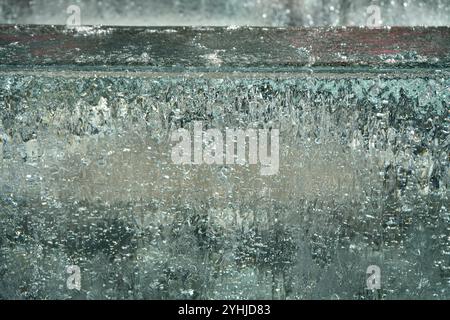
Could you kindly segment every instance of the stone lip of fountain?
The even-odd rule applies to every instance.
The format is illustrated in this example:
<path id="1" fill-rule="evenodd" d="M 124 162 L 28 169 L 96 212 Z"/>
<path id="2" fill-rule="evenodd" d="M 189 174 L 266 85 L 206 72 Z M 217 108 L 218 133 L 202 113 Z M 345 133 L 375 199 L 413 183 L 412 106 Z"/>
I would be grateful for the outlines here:
<path id="1" fill-rule="evenodd" d="M 42 70 L 131 71 L 174 72 L 196 71 L 201 72 L 306 72 L 312 68 L 316 71 L 329 71 L 350 70 L 376 72 L 429 69 L 447 69 L 450 65 L 450 27 L 388 27 L 374 28 L 352 27 L 290 28 L 243 27 L 136 27 L 80 26 L 76 27 L 41 25 L 0 25 L 0 70 Z"/>

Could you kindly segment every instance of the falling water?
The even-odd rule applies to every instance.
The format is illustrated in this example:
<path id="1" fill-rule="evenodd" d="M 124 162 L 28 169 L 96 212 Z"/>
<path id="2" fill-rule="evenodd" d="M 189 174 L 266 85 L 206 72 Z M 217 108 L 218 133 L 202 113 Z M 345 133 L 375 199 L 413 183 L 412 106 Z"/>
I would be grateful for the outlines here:
<path id="1" fill-rule="evenodd" d="M 319 76 L 228 79 L 171 77 L 157 79 L 144 76 L 87 76 L 81 80 L 76 75 L 52 76 L 37 73 L 33 75 L 1 75 L 0 80 L 0 131 L 2 143 L 0 168 L 1 270 L 0 292 L 3 298 L 289 298 L 372 298 L 365 289 L 366 267 L 377 264 L 383 271 L 383 286 L 377 298 L 448 298 L 450 252 L 448 192 L 449 174 L 448 149 L 448 121 L 449 77 L 382 78 L 371 76 L 355 78 L 348 74 L 328 80 Z M 280 172 L 274 176 L 260 176 L 257 166 L 231 166 L 223 165 L 177 166 L 170 161 L 170 133 L 177 128 L 192 128 L 194 120 L 212 128 L 280 128 Z M 76 263 L 83 271 L 83 290 L 77 294 L 66 290 L 64 267 Z"/>
<path id="2" fill-rule="evenodd" d="M 58 0 L 50 2 L 45 0 L 1 0 L 0 5 L 0 23 L 43 24 L 65 24 L 67 17 L 66 10 L 71 5 L 79 5 L 81 12 L 81 24 L 88 25 L 170 26 L 168 25 L 219 26 L 237 25 L 242 26 L 335 26 L 366 25 L 368 5 L 378 5 L 381 9 L 381 21 L 383 25 L 397 25 L 409 26 L 414 25 L 437 26 L 450 25 L 450 3 L 446 0 L 404 0 L 400 1 L 384 0 L 361 0 L 357 1 L 341 0 L 201 0 L 136 0 L 130 1 L 112 0 L 108 1 L 86 0 Z"/>
<path id="3" fill-rule="evenodd" d="M 296 71 L 272 73 L 256 69 L 246 74 L 227 70 L 220 73 L 197 70 L 161 72 L 128 72 L 124 70 L 91 70 L 89 66 L 125 61 L 127 66 L 159 64 L 148 53 L 136 56 L 132 46 L 94 56 L 79 54 L 68 43 L 67 54 L 76 56 L 75 67 L 66 70 L 39 68 L 8 69 L 12 63 L 0 70 L 0 299 L 339 299 L 450 299 L 449 122 L 450 80 L 448 69 L 408 70 L 408 63 L 440 63 L 411 52 L 378 56 L 384 63 L 405 66 L 402 72 L 365 72 L 342 68 L 328 72 L 307 66 Z M 345 0 L 297 1 L 168 1 L 129 1 L 124 7 L 121 1 L 100 2 L 72 1 L 81 7 L 82 24 L 137 25 L 229 25 L 282 26 L 365 25 L 367 6 L 374 1 L 362 1 L 355 4 Z M 182 128 L 192 132 L 195 123 L 224 132 L 227 128 L 280 130 L 279 171 L 276 175 L 262 176 L 259 165 L 175 165 L 171 158 L 173 131 Z M 383 25 L 449 25 L 449 1 L 439 0 L 431 7 L 423 1 L 375 1 L 382 9 Z M 55 1 L 50 8 L 45 0 L 22 1 L 20 6 L 5 0 L 0 1 L 0 23 L 65 24 L 68 1 Z M 67 289 L 67 266 L 76 265 L 81 269 L 81 290 Z M 367 269 L 372 265 L 381 269 L 381 289 L 367 290 Z M 221 66 L 224 53 L 219 50 L 197 58 L 209 67 Z M 110 32 L 108 28 L 79 27 L 74 34 L 81 38 Z M 0 54 L 13 57 L 24 48 L 14 42 L 0 49 Z M 300 59 L 315 61 L 308 48 L 293 48 Z M 36 48 L 35 56 L 52 65 L 54 61 Z M 253 55 L 251 51 L 246 56 L 232 58 L 236 65 Z M 208 38 L 214 48 L 219 40 Z"/>

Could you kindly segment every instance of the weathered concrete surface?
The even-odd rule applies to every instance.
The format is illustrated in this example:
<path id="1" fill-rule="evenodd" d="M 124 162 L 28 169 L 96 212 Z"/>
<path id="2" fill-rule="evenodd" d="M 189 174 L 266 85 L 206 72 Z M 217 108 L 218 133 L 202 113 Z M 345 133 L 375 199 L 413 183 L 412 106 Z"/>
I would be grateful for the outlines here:
<path id="1" fill-rule="evenodd" d="M 450 27 L 399 27 L 372 29 L 354 27 L 332 28 L 283 28 L 229 27 L 221 28 L 207 27 L 199 28 L 177 27 L 170 28 L 166 27 L 153 28 L 149 27 L 87 27 L 67 28 L 63 26 L 22 26 L 2 25 L 0 29 L 0 43 L 1 49 L 0 66 L 15 66 L 23 69 L 33 69 L 40 66 L 56 66 L 64 68 L 77 67 L 94 67 L 90 70 L 110 70 L 120 66 L 128 70 L 139 70 L 140 66 L 148 70 L 182 71 L 188 69 L 226 71 L 233 72 L 243 70 L 255 72 L 266 68 L 277 72 L 288 71 L 296 71 L 298 67 L 370 67 L 403 68 L 409 67 L 446 68 L 450 67 Z"/>

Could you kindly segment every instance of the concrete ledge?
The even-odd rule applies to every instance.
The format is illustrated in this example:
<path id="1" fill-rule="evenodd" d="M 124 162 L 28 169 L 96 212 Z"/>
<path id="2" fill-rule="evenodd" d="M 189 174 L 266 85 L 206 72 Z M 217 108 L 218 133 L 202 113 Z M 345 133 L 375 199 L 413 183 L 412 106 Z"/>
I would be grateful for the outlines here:
<path id="1" fill-rule="evenodd" d="M 31 69 L 43 66 L 65 68 L 89 67 L 102 70 L 112 68 L 128 70 L 179 71 L 191 70 L 208 71 L 294 71 L 299 68 L 342 67 L 371 68 L 448 68 L 450 64 L 450 27 L 398 27 L 374 29 L 355 27 L 323 28 L 271 28 L 249 27 L 111 27 L 105 26 L 68 28 L 64 26 L 20 25 L 0 25 L 0 66 L 17 66 L 23 69 Z"/>

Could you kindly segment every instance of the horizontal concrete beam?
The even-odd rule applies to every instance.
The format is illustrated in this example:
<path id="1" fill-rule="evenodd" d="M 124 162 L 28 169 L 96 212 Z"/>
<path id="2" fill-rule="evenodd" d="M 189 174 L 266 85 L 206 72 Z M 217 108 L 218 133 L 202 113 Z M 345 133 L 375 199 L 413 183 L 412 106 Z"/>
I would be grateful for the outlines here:
<path id="1" fill-rule="evenodd" d="M 88 67 L 101 70 L 114 68 L 132 71 L 141 69 L 152 70 L 177 71 L 191 69 L 203 71 L 258 71 L 262 70 L 281 71 L 297 71 L 301 68 L 326 68 L 349 67 L 372 69 L 401 68 L 432 68 L 441 69 L 450 67 L 450 27 L 398 27 L 374 29 L 354 27 L 324 28 L 279 28 L 235 27 L 130 27 L 86 26 L 71 28 L 63 26 L 17 25 L 0 25 L 0 67 L 17 67 L 21 69 L 33 69 L 41 67 L 76 68 Z"/>

